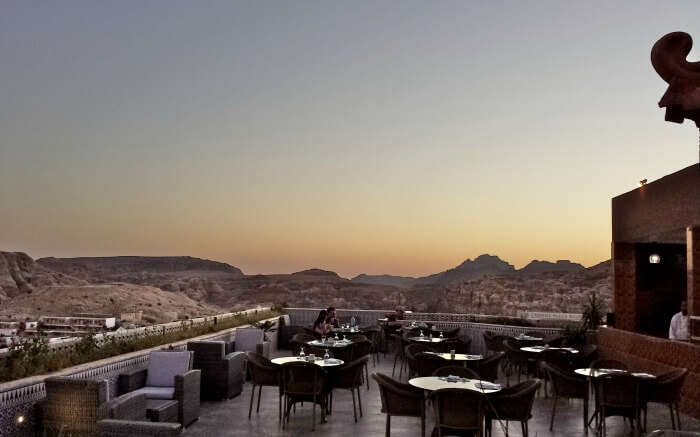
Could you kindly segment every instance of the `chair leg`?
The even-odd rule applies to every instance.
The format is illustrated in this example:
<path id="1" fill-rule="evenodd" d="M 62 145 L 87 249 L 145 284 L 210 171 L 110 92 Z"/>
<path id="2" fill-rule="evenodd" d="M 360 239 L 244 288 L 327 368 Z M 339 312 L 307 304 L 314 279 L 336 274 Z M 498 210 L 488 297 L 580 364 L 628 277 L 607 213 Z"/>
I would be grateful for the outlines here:
<path id="1" fill-rule="evenodd" d="M 262 385 L 260 385 L 258 389 L 258 395 L 257 404 L 256 413 L 259 413 L 260 403 L 261 395 Z"/>
<path id="2" fill-rule="evenodd" d="M 398 352 L 395 356 L 395 358 L 392 370 L 392 377 L 394 377 L 395 373 L 396 366 L 398 358 Z"/>
<path id="3" fill-rule="evenodd" d="M 521 424 L 521 428 L 523 437 L 528 437 L 527 421 L 522 421 Z"/>
<path id="4" fill-rule="evenodd" d="M 385 433 L 385 437 L 390 437 L 390 420 L 391 416 L 388 414 L 387 413 L 386 426 Z"/>
<path id="5" fill-rule="evenodd" d="M 355 393 L 354 389 L 351 389 L 352 400 L 353 404 L 353 408 L 354 420 L 356 424 L 357 422 L 356 403 L 355 400 Z"/>
<path id="6" fill-rule="evenodd" d="M 357 391 L 358 407 L 359 407 L 360 417 L 364 416 L 363 415 L 361 399 L 360 395 L 361 391 L 358 387 Z"/>
<path id="7" fill-rule="evenodd" d="M 282 396 L 280 393 L 278 396 L 278 416 L 278 421 L 281 422 L 282 418 Z"/>
<path id="8" fill-rule="evenodd" d="M 368 391 L 370 388 L 368 373 L 368 366 L 366 362 L 365 365 L 365 377 L 367 388 Z"/>
<path id="9" fill-rule="evenodd" d="M 681 424 L 681 420 L 679 411 L 679 407 L 677 403 L 673 405 L 676 413 L 676 421 L 678 428 L 679 431 L 683 430 L 682 429 Z"/>
<path id="10" fill-rule="evenodd" d="M 313 401 L 312 412 L 312 431 L 315 431 L 315 426 L 316 408 L 316 401 L 315 397 Z"/>
<path id="11" fill-rule="evenodd" d="M 423 408 L 421 415 L 421 437 L 425 437 L 425 427 L 426 421 L 425 412 Z"/>
<path id="12" fill-rule="evenodd" d="M 587 435 L 588 431 L 588 426 L 587 422 L 588 420 L 588 398 L 584 396 L 583 403 L 583 423 L 584 431 Z"/>
<path id="13" fill-rule="evenodd" d="M 251 396 L 249 409 L 249 413 L 248 417 L 250 420 L 251 416 L 253 403 L 255 395 L 255 384 L 253 384 L 251 392 Z"/>
<path id="14" fill-rule="evenodd" d="M 556 393 L 555 393 L 553 397 L 553 401 L 551 417 L 550 422 L 550 431 L 554 430 L 553 429 L 553 424 L 556 410 L 556 406 L 558 397 Z M 584 415 L 584 425 L 586 420 L 585 417 L 585 412 Z"/>

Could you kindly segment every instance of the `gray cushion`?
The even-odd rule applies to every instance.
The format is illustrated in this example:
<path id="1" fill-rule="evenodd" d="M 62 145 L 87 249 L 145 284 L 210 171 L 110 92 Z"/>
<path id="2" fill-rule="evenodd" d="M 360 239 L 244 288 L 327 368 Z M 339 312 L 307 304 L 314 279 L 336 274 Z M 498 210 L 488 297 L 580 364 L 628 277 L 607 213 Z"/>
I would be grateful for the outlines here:
<path id="1" fill-rule="evenodd" d="M 235 351 L 256 352 L 257 344 L 262 344 L 264 340 L 264 331 L 257 328 L 237 328 L 235 336 Z"/>
<path id="2" fill-rule="evenodd" d="M 144 387 L 131 393 L 145 394 L 147 399 L 174 399 L 175 391 L 175 387 Z"/>
<path id="3" fill-rule="evenodd" d="M 191 356 L 192 353 L 188 351 L 170 351 L 164 352 L 159 351 L 150 353 L 147 377 L 146 386 L 155 387 L 174 387 L 175 383 L 175 376 L 183 374 L 190 370 Z"/>

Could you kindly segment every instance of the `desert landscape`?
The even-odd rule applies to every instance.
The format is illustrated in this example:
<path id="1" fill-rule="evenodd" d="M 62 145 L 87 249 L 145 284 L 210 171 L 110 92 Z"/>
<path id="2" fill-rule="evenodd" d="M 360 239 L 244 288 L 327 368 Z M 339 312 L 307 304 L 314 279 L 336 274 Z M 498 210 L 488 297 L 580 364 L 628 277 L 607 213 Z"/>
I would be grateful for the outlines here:
<path id="1" fill-rule="evenodd" d="M 587 295 L 596 292 L 607 310 L 611 307 L 611 274 L 609 261 L 587 268 L 569 261 L 548 262 L 535 260 L 519 270 L 494 255 L 482 255 L 445 271 L 419 278 L 363 274 L 349 279 L 327 270 L 311 269 L 290 274 L 246 275 L 239 269 L 226 263 L 190 257 L 109 257 L 87 258 L 42 258 L 35 260 L 22 252 L 0 252 L 0 317 L 18 320 L 33 319 L 41 315 L 68 315 L 77 312 L 119 314 L 124 312 L 143 311 L 145 324 L 268 305 L 310 307 L 335 306 L 339 308 L 390 309 L 401 307 L 418 311 L 470 313 L 515 316 L 524 311 L 580 312 Z"/>

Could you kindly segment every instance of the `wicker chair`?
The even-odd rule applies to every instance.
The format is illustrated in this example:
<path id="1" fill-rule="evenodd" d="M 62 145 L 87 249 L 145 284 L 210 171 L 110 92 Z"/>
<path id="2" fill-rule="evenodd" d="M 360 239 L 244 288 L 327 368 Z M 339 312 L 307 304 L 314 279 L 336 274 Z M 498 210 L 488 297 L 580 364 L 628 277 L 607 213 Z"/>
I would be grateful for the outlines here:
<path id="1" fill-rule="evenodd" d="M 499 351 L 488 357 L 483 360 L 479 361 L 476 366 L 476 370 L 483 380 L 494 382 L 498 379 L 498 373 L 500 365 L 506 354 L 505 352 Z"/>
<path id="2" fill-rule="evenodd" d="M 576 368 L 585 368 L 590 367 L 591 363 L 596 359 L 598 354 L 597 345 L 593 344 L 586 344 L 579 349 L 579 353 L 575 355 L 574 359 Z"/>
<path id="3" fill-rule="evenodd" d="M 451 338 L 449 339 L 435 344 L 434 348 L 439 352 L 447 353 L 454 349 L 456 353 L 463 354 L 469 354 L 470 348 L 471 340 L 465 341 L 455 338 Z"/>
<path id="4" fill-rule="evenodd" d="M 488 435 L 491 435 L 492 420 L 506 421 L 506 430 L 508 427 L 508 421 L 518 421 L 521 423 L 522 433 L 523 437 L 528 437 L 528 421 L 532 416 L 531 412 L 537 390 L 541 384 L 541 381 L 537 379 L 525 381 L 489 395 L 490 405 L 491 408 L 486 412 L 486 427 Z"/>
<path id="5" fill-rule="evenodd" d="M 444 359 L 436 354 L 430 353 L 421 352 L 414 356 L 416 367 L 416 372 L 417 376 L 421 377 L 432 376 L 435 371 L 449 363 L 449 362 Z"/>
<path id="6" fill-rule="evenodd" d="M 394 378 L 397 361 L 399 365 L 399 380 L 402 376 L 403 370 L 407 363 L 405 355 L 405 348 L 410 344 L 408 340 L 402 336 L 397 334 L 394 334 L 390 336 L 394 344 L 395 350 L 395 357 L 393 366 L 392 371 L 392 376 Z"/>
<path id="7" fill-rule="evenodd" d="M 142 394 L 134 393 L 120 397 L 109 403 L 108 413 L 109 419 L 102 420 L 97 423 L 99 437 L 171 437 L 179 435 L 182 430 L 182 425 L 178 423 L 156 422 L 147 421 L 145 415 L 147 403 L 146 395 Z"/>
<path id="8" fill-rule="evenodd" d="M 508 364 L 508 368 L 506 374 L 508 386 L 510 382 L 510 375 L 511 371 L 516 371 L 518 384 L 520 382 L 522 373 L 529 375 L 531 367 L 534 366 L 535 360 L 528 353 L 521 351 L 519 343 L 514 339 L 510 338 L 506 338 L 503 342 L 504 347 Z"/>
<path id="9" fill-rule="evenodd" d="M 119 375 L 118 384 L 120 394 L 135 392 L 144 393 L 149 400 L 173 399 L 178 401 L 178 420 L 183 426 L 187 426 L 196 420 L 200 413 L 200 390 L 201 370 L 192 370 L 193 352 L 189 351 L 157 351 L 150 354 L 148 368 Z"/>
<path id="10" fill-rule="evenodd" d="M 606 437 L 606 418 L 613 416 L 621 416 L 630 420 L 631 427 L 634 431 L 636 421 L 636 428 L 641 431 L 641 410 L 642 404 L 640 396 L 640 378 L 627 374 L 612 374 L 597 378 L 598 382 L 596 386 L 596 390 L 598 413 L 600 418 L 599 425 L 599 430 L 602 430 L 602 436 Z"/>
<path id="11" fill-rule="evenodd" d="M 375 368 L 378 359 L 378 355 L 380 344 L 380 330 L 377 328 L 369 328 L 364 330 L 365 335 L 372 345 L 370 352 L 373 360 L 373 364 Z"/>
<path id="12" fill-rule="evenodd" d="M 435 414 L 435 426 L 432 436 L 442 437 L 443 432 L 450 435 L 471 436 L 482 436 L 484 417 L 484 407 L 483 409 L 484 398 L 482 394 L 474 391 L 452 388 L 446 388 L 433 391 L 430 393 L 429 398 L 432 402 Z"/>
<path id="13" fill-rule="evenodd" d="M 278 405 L 279 411 L 277 420 L 281 421 L 282 415 L 282 401 L 281 378 L 281 370 L 279 366 L 273 363 L 265 357 L 257 353 L 247 352 L 247 361 L 248 371 L 251 377 L 252 387 L 248 418 L 251 419 L 252 408 L 255 395 L 255 388 L 258 387 L 258 397 L 256 413 L 259 413 L 261 394 L 262 386 L 278 387 Z"/>
<path id="14" fill-rule="evenodd" d="M 317 338 L 304 333 L 297 333 L 291 338 L 290 342 L 292 349 L 293 355 L 298 355 L 302 347 L 306 348 L 308 347 L 306 343 L 309 341 L 315 340 Z"/>
<path id="15" fill-rule="evenodd" d="M 129 424 L 130 436 L 138 437 L 145 436 L 167 436 L 166 432 L 176 430 L 178 434 L 182 427 L 178 424 L 152 424 L 146 420 L 146 399 L 144 394 L 133 394 L 107 401 L 108 384 L 106 380 L 99 381 L 62 377 L 50 377 L 45 380 L 46 398 L 39 403 L 38 412 L 43 430 L 41 434 L 46 436 L 61 435 L 69 435 L 73 437 L 94 437 L 100 434 L 100 423 L 106 420 L 117 422 L 122 426 Z"/>
<path id="16" fill-rule="evenodd" d="M 325 382 L 325 371 L 319 366 L 306 362 L 292 362 L 281 365 L 282 385 L 282 389 L 285 401 L 285 406 L 282 424 L 285 429 L 288 425 L 291 409 L 297 403 L 309 402 L 313 405 L 312 420 L 312 431 L 315 431 L 316 411 L 316 405 L 321 406 L 321 423 L 325 422 L 325 414 L 327 410 L 328 402 L 327 404 L 329 390 Z"/>
<path id="17" fill-rule="evenodd" d="M 372 348 L 372 344 L 368 339 L 363 341 L 355 342 L 352 345 L 352 353 L 353 361 L 370 355 Z M 364 381 L 366 381 L 368 391 L 370 387 L 369 383 L 368 361 L 364 361 Z"/>
<path id="18" fill-rule="evenodd" d="M 508 336 L 498 335 L 490 331 L 484 331 L 483 336 L 486 347 L 489 354 L 498 352 L 505 351 L 503 344 L 503 342 Z"/>
<path id="19" fill-rule="evenodd" d="M 547 378 L 551 383 L 553 394 L 553 400 L 551 417 L 550 422 L 550 431 L 554 430 L 553 429 L 554 418 L 556 413 L 557 400 L 560 398 L 575 399 L 583 399 L 583 425 L 585 432 L 587 429 L 589 398 L 589 385 L 587 379 L 571 372 L 569 372 L 545 361 L 541 361 L 540 367 Z"/>
<path id="20" fill-rule="evenodd" d="M 449 365 L 448 366 L 444 366 L 437 369 L 433 372 L 432 376 L 448 376 L 452 375 L 464 378 L 471 379 L 482 379 L 478 373 L 471 369 L 459 366 Z"/>
<path id="21" fill-rule="evenodd" d="M 646 430 L 647 414 L 647 404 L 650 402 L 662 403 L 668 405 L 671 417 L 672 429 L 676 429 L 681 430 L 681 424 L 679 410 L 678 406 L 680 401 L 682 387 L 689 370 L 684 368 L 679 368 L 658 376 L 656 379 L 651 379 L 642 383 L 640 388 L 641 394 L 642 409 L 644 416 L 644 430 Z"/>
<path id="22" fill-rule="evenodd" d="M 303 327 L 304 333 L 314 338 L 315 339 L 321 339 L 322 337 L 322 335 L 311 328 L 307 327 Z"/>
<path id="23" fill-rule="evenodd" d="M 372 376 L 378 384 L 382 405 L 381 412 L 387 415 L 385 436 L 390 437 L 391 421 L 391 416 L 421 417 L 421 436 L 425 437 L 425 403 L 423 391 L 408 384 L 401 383 L 387 376 L 380 373 L 374 373 Z"/>
<path id="24" fill-rule="evenodd" d="M 610 369 L 629 370 L 627 364 L 618 360 L 610 359 L 599 359 L 591 362 L 590 367 L 592 369 Z"/>
<path id="25" fill-rule="evenodd" d="M 333 372 L 333 381 L 332 386 L 333 390 L 330 394 L 330 405 L 332 410 L 333 398 L 333 392 L 337 389 L 349 390 L 352 394 L 354 419 L 357 423 L 357 417 L 355 397 L 355 392 L 357 392 L 357 401 L 361 417 L 363 414 L 360 394 L 362 383 L 363 371 L 369 358 L 367 356 L 363 356 L 354 361 L 345 364 Z"/>
<path id="26" fill-rule="evenodd" d="M 202 370 L 200 395 L 203 399 L 218 400 L 231 398 L 241 393 L 244 380 L 245 352 L 235 352 L 225 355 L 226 345 L 224 341 L 196 341 L 187 343 L 187 350 L 194 352 L 193 368 Z"/>
<path id="27" fill-rule="evenodd" d="M 266 340 L 264 331 L 261 329 L 253 327 L 245 327 L 243 328 L 236 328 L 234 336 L 234 340 L 228 343 L 226 353 L 237 352 L 255 352 L 269 358 L 270 354 L 271 342 Z"/>

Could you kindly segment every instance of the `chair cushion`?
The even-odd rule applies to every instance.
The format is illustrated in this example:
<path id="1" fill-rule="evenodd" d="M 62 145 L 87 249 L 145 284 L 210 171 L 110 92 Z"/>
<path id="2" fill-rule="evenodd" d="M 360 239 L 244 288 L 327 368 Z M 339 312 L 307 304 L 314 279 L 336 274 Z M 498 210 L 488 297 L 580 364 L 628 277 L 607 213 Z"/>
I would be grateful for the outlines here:
<path id="1" fill-rule="evenodd" d="M 264 340 L 264 331 L 257 328 L 236 328 L 235 343 L 235 351 L 256 352 L 258 344 L 262 344 Z"/>
<path id="2" fill-rule="evenodd" d="M 156 399 L 169 400 L 174 399 L 175 391 L 175 387 L 144 387 L 131 393 L 145 394 L 147 399 Z"/>
<path id="3" fill-rule="evenodd" d="M 164 352 L 159 351 L 150 353 L 147 376 L 146 386 L 153 387 L 175 387 L 175 376 L 183 374 L 190 370 L 191 358 L 192 352 L 186 351 L 170 351 Z"/>

